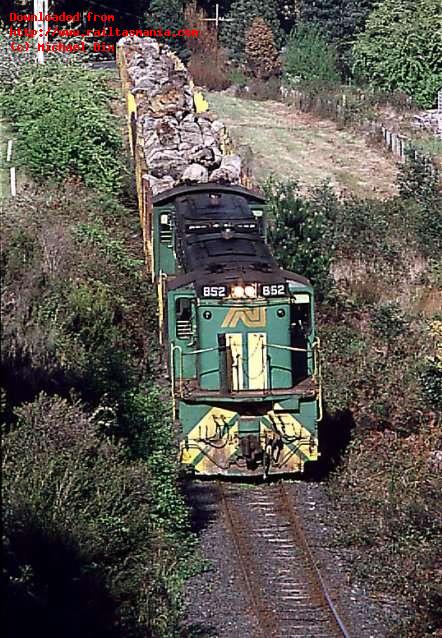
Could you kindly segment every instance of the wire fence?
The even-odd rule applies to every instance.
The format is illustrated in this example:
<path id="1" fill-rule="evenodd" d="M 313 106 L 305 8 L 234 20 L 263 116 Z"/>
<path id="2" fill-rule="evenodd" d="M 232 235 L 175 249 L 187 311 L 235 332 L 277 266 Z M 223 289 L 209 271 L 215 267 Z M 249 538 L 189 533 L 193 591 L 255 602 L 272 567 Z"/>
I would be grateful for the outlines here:
<path id="1" fill-rule="evenodd" d="M 349 95 L 345 94 L 324 96 L 311 94 L 298 90 L 281 87 L 281 94 L 283 98 L 291 102 L 299 111 L 314 113 L 320 116 L 329 118 L 344 126 L 356 123 L 366 130 L 371 137 L 384 145 L 400 162 L 404 162 L 408 154 L 417 154 L 424 155 L 428 160 L 432 161 L 431 157 L 415 148 L 412 139 L 389 128 L 382 123 L 371 119 L 365 115 L 361 106 L 368 101 L 364 94 Z M 442 137 L 442 89 L 438 95 L 438 108 L 433 118 L 436 123 L 436 137 Z"/>

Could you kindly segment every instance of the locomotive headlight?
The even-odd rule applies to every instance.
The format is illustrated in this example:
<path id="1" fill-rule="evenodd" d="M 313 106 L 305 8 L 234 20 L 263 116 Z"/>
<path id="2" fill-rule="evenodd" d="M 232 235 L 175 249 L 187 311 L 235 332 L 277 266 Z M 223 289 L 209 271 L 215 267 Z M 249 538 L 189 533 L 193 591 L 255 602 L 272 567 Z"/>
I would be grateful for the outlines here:
<path id="1" fill-rule="evenodd" d="M 246 285 L 244 291 L 245 291 L 245 295 L 250 298 L 256 298 L 257 294 L 255 286 L 251 285 Z"/>
<path id="2" fill-rule="evenodd" d="M 232 288 L 232 296 L 236 298 L 243 298 L 245 294 L 245 289 L 243 286 L 237 285 Z"/>

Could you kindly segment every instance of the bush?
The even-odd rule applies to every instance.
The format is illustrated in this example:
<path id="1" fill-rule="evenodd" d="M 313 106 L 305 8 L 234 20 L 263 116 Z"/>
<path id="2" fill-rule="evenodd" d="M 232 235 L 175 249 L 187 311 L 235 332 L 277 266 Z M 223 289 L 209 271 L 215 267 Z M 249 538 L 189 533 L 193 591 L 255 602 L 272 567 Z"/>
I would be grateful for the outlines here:
<path id="1" fill-rule="evenodd" d="M 221 91 L 227 88 L 231 85 L 231 81 L 225 69 L 225 65 L 226 61 L 224 52 L 221 50 L 217 52 L 216 57 L 211 59 L 211 63 L 208 65 L 208 58 L 207 54 L 201 53 L 193 53 L 189 65 L 189 70 L 196 85 L 203 87 L 209 90 Z"/>
<path id="2" fill-rule="evenodd" d="M 291 270 L 309 278 L 312 282 L 319 297 L 323 296 L 331 287 L 330 269 L 332 256 L 332 226 L 337 208 L 337 200 L 330 187 L 325 185 L 313 190 L 309 199 L 302 197 L 298 184 L 294 182 L 284 183 L 271 180 L 264 186 L 271 209 L 272 218 L 268 234 L 268 239 L 272 247 L 273 253 L 282 267 Z"/>
<path id="3" fill-rule="evenodd" d="M 442 412 L 442 357 L 428 357 L 423 365 L 420 376 L 420 380 L 424 396 L 428 403 L 429 407 Z"/>
<path id="4" fill-rule="evenodd" d="M 17 152 L 28 173 L 40 181 L 55 179 L 61 181 L 69 177 L 78 176 L 90 187 L 117 193 L 121 190 L 124 167 L 122 160 L 122 139 L 120 131 L 111 113 L 110 102 L 112 96 L 103 76 L 80 67 L 49 64 L 28 67 L 21 73 L 20 82 L 1 98 L 4 110 L 8 118 L 13 121 L 17 137 Z"/>
<path id="5" fill-rule="evenodd" d="M 107 214 L 96 199 L 80 187 L 66 186 L 62 189 L 41 191 L 11 200 L 3 220 L 2 271 L 3 333 L 3 381 L 13 403 L 32 400 L 41 390 L 68 396 L 72 388 L 80 392 L 83 399 L 95 406 L 105 392 L 111 401 L 117 401 L 140 376 L 145 377 L 154 366 L 147 353 L 156 351 L 154 336 L 156 323 L 153 301 L 146 308 L 146 301 L 152 299 L 152 292 L 143 276 L 141 255 L 124 239 L 136 229 L 136 217 L 123 210 L 123 217 Z M 97 209 L 103 218 L 97 218 Z"/>
<path id="6" fill-rule="evenodd" d="M 441 619 L 441 592 L 442 584 L 438 567 L 442 530 L 438 516 L 440 492 L 440 475 L 431 460 L 440 443 L 440 429 L 427 418 L 420 432 L 405 438 L 398 437 L 390 431 L 358 435 L 347 453 L 345 465 L 330 484 L 341 528 L 340 541 L 352 549 L 353 570 L 356 577 L 363 580 L 364 586 L 372 589 L 375 600 L 378 594 L 388 597 L 392 604 L 397 601 L 400 612 L 395 619 L 397 624 L 387 635 L 414 638 L 436 635 Z"/>
<path id="7" fill-rule="evenodd" d="M 232 84 L 236 85 L 242 88 L 246 86 L 248 82 L 248 78 L 242 70 L 236 67 L 230 70 L 228 76 Z"/>
<path id="8" fill-rule="evenodd" d="M 180 516 L 172 529 L 164 524 L 185 508 L 171 479 L 162 474 L 169 488 L 169 510 L 158 512 L 159 505 L 156 490 L 165 491 L 157 482 L 156 468 L 139 461 L 128 462 L 126 449 L 101 434 L 99 420 L 86 414 L 78 403 L 70 406 L 67 401 L 42 395 L 33 403 L 19 409 L 17 427 L 3 438 L 3 492 L 5 551 L 4 571 L 7 606 L 7 635 L 19 638 L 33 632 L 38 635 L 75 637 L 79 635 L 139 637 L 147 634 L 157 638 L 168 638 L 176 633 L 178 619 L 180 586 L 189 545 L 186 539 L 186 521 Z"/>
<path id="9" fill-rule="evenodd" d="M 284 76 L 287 82 L 291 84 L 296 84 L 302 81 L 320 81 L 329 85 L 340 81 L 337 65 L 337 52 L 334 46 L 328 43 L 324 35 L 318 26 L 301 23 L 291 34 L 287 44 L 283 62 Z"/>
<path id="10" fill-rule="evenodd" d="M 209 90 L 223 90 L 229 87 L 231 82 L 226 70 L 227 68 L 227 57 L 225 51 L 219 47 L 216 30 L 208 25 L 211 23 L 203 21 L 208 17 L 203 9 L 198 9 L 195 1 L 186 6 L 184 15 L 185 19 L 186 29 L 199 29 L 199 34 L 197 38 L 189 39 L 189 48 L 191 52 L 190 60 L 188 66 L 194 81 L 197 86 L 205 87 Z"/>
<path id="11" fill-rule="evenodd" d="M 146 28 L 153 29 L 170 29 L 171 32 L 176 32 L 183 28 L 184 20 L 184 5 L 183 0 L 151 0 L 149 4 L 149 10 L 145 17 L 146 24 Z M 189 50 L 187 46 L 187 38 L 179 37 L 164 37 L 163 40 L 165 44 L 169 45 L 182 60 L 186 61 L 189 57 Z"/>
<path id="12" fill-rule="evenodd" d="M 371 321 L 371 327 L 374 334 L 381 338 L 389 341 L 403 334 L 406 322 L 401 309 L 397 303 L 380 304 L 374 311 Z"/>
<path id="13" fill-rule="evenodd" d="M 23 72 L 30 69 L 35 69 L 35 51 L 33 46 L 29 47 L 29 50 L 18 53 L 12 50 L 11 43 L 16 41 L 16 37 L 9 34 L 9 26 L 2 29 L 2 24 L 0 19 L 0 86 L 2 89 L 9 88 L 18 83 Z M 60 51 L 52 51 L 50 55 L 52 60 L 56 61 L 65 65 L 75 63 L 75 57 L 71 53 L 67 53 Z M 56 43 L 66 44 L 66 38 L 59 36 L 51 39 L 51 43 L 58 44 Z M 69 43 L 78 39 L 75 38 L 69 38 Z M 9 11 L 8 13 L 7 20 L 9 19 Z"/>
<path id="14" fill-rule="evenodd" d="M 431 108 L 435 104 L 438 91 L 442 84 L 442 68 L 440 52 L 439 26 L 440 20 L 440 3 L 436 0 L 382 0 L 374 9 L 368 18 L 364 32 L 359 35 L 353 48 L 353 72 L 363 81 L 368 81 L 374 86 L 389 91 L 400 89 L 409 95 L 422 107 Z"/>
<path id="15" fill-rule="evenodd" d="M 280 85 L 279 79 L 274 77 L 266 80 L 253 79 L 247 82 L 247 87 L 244 87 L 240 92 L 240 97 L 247 99 L 260 101 L 275 100 L 280 100 L 281 96 Z"/>
<path id="16" fill-rule="evenodd" d="M 266 79 L 280 73 L 280 64 L 277 50 L 275 46 L 272 32 L 270 28 L 261 17 L 256 17 L 246 32 L 245 45 L 245 57 L 249 68 L 254 76 L 261 79 Z"/>
<path id="17" fill-rule="evenodd" d="M 243 60 L 245 47 L 245 38 L 247 30 L 256 17 L 261 17 L 272 30 L 276 48 L 279 48 L 282 43 L 282 34 L 277 9 L 273 0 L 234 0 L 230 7 L 227 17 L 230 21 L 223 22 L 221 28 L 221 40 L 223 44 L 229 51 L 229 56 L 237 62 Z"/>
<path id="18" fill-rule="evenodd" d="M 420 248 L 425 255 L 431 256 L 442 252 L 442 216 L 440 212 L 442 208 L 442 193 L 440 189 L 440 178 L 439 171 L 430 159 L 414 151 L 407 154 L 405 164 L 400 167 L 398 177 L 398 187 L 400 195 L 407 205 L 414 212 L 413 219 L 413 224 Z"/>

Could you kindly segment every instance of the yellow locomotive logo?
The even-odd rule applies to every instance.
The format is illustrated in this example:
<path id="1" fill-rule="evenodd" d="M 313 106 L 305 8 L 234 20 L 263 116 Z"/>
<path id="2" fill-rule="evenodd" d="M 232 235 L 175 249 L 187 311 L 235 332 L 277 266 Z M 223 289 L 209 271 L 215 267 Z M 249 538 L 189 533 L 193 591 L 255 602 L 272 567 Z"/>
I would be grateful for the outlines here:
<path id="1" fill-rule="evenodd" d="M 235 328 L 240 320 L 245 326 L 252 328 L 265 327 L 266 323 L 266 313 L 264 307 L 258 307 L 250 309 L 238 308 L 230 308 L 223 322 L 222 327 L 229 328 Z"/>

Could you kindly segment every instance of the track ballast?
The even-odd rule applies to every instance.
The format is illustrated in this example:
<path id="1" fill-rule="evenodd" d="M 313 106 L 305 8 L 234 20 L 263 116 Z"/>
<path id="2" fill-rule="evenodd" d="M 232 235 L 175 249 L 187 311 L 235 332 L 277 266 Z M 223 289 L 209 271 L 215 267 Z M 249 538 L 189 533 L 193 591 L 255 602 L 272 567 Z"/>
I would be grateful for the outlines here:
<path id="1" fill-rule="evenodd" d="M 283 483 L 246 489 L 230 484 L 218 483 L 221 507 L 235 550 L 246 594 L 250 602 L 250 609 L 256 619 L 257 632 L 255 636 L 270 638 L 350 638 L 350 634 L 339 615 L 318 569 L 302 526 L 302 521 L 292 497 L 288 495 Z"/>

